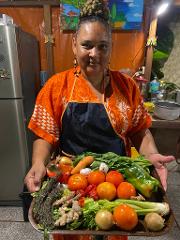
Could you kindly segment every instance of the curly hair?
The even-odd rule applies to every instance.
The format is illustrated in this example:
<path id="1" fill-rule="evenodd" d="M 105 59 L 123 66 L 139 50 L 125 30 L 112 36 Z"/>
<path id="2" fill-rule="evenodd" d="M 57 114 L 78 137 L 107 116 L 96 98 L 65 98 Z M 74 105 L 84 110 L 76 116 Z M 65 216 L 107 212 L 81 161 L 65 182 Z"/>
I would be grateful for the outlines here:
<path id="1" fill-rule="evenodd" d="M 106 2 L 103 0 L 87 0 L 85 4 L 82 7 L 80 11 L 79 20 L 79 22 L 77 28 L 77 33 L 83 23 L 90 22 L 96 22 L 96 21 L 100 22 L 106 27 L 107 31 L 111 33 L 110 16 L 110 12 Z"/>

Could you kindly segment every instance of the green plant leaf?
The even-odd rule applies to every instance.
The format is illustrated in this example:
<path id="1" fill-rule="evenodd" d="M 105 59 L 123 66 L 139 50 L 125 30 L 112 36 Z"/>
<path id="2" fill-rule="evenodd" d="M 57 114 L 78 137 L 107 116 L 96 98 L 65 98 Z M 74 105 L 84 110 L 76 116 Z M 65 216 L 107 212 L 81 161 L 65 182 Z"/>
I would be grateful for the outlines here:
<path id="1" fill-rule="evenodd" d="M 155 50 L 153 54 L 153 60 L 162 60 L 167 59 L 169 55 L 168 54 L 164 52 L 159 50 Z"/>

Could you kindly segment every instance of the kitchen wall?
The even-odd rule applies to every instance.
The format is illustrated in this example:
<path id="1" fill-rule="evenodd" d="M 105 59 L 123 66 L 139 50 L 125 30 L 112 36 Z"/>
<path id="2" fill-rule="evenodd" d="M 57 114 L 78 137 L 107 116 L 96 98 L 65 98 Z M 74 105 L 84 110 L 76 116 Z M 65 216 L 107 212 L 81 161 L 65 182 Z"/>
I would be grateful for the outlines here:
<path id="1" fill-rule="evenodd" d="M 120 70 L 122 68 L 128 68 L 133 71 L 135 70 L 144 63 L 145 45 L 145 41 L 146 33 L 142 27 L 141 31 L 117 31 L 113 33 L 113 48 L 112 52 L 111 65 L 110 63 L 112 69 Z M 25 7 L 27 8 L 19 7 L 0 7 L 0 12 L 8 15 L 13 18 L 15 23 L 20 26 L 23 30 L 31 33 L 36 36 L 39 41 L 40 45 L 41 66 L 41 70 L 46 70 L 47 68 L 46 51 L 44 35 L 44 27 L 43 12 L 43 8 L 39 7 Z M 59 21 L 59 17 L 60 11 L 58 7 L 52 7 L 52 31 L 54 38 L 54 44 L 53 48 L 54 58 L 55 72 L 61 71 L 73 66 L 73 59 L 74 57 L 71 48 L 71 41 L 73 32 L 60 32 Z"/>

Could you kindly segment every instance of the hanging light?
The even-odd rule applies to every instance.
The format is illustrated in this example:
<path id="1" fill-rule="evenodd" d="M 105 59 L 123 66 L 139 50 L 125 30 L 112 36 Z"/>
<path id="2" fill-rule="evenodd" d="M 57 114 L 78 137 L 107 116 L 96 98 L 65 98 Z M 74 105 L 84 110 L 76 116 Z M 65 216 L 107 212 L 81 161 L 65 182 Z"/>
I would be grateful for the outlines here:
<path id="1" fill-rule="evenodd" d="M 171 3 L 171 0 L 164 0 L 166 1 L 161 1 L 159 7 L 158 5 L 157 14 L 158 16 L 164 13 L 167 9 Z"/>

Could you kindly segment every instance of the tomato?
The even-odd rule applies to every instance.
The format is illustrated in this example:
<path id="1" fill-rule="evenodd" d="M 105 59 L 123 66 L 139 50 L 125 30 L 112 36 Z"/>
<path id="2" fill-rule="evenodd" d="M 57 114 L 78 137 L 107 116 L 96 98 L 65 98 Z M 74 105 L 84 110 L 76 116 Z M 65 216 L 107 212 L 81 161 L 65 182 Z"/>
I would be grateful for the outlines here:
<path id="1" fill-rule="evenodd" d="M 61 170 L 60 169 L 59 164 L 55 164 L 53 161 L 48 164 L 46 169 L 47 175 L 49 178 L 54 178 L 61 174 Z"/>
<path id="2" fill-rule="evenodd" d="M 59 166 L 60 170 L 64 173 L 71 173 L 71 171 L 73 168 L 73 166 L 68 164 L 60 163 Z"/>
<path id="3" fill-rule="evenodd" d="M 122 204 L 116 207 L 115 208 L 113 212 L 113 217 L 115 224 L 123 230 L 125 230 L 129 231 L 133 229 L 137 224 L 138 222 L 138 218 L 137 214 L 133 208 L 125 204 Z"/>
<path id="4" fill-rule="evenodd" d="M 106 176 L 106 181 L 112 183 L 117 187 L 120 183 L 124 181 L 124 178 L 122 174 L 117 171 L 113 170 L 112 170 L 108 172 Z"/>
<path id="5" fill-rule="evenodd" d="M 117 194 L 118 198 L 126 199 L 130 199 L 132 195 L 133 196 L 136 196 L 136 190 L 135 188 L 131 183 L 127 182 L 124 182 L 120 183 L 117 189 Z"/>
<path id="6" fill-rule="evenodd" d="M 89 173 L 87 179 L 88 177 L 88 180 L 89 184 L 93 184 L 97 185 L 105 181 L 105 175 L 102 171 L 96 170 L 97 171 L 92 171 Z"/>
<path id="7" fill-rule="evenodd" d="M 71 175 L 68 180 L 68 188 L 73 191 L 79 190 L 80 189 L 84 189 L 86 188 L 88 184 L 87 180 L 85 176 L 81 174 L 73 174 L 75 175 Z"/>
<path id="8" fill-rule="evenodd" d="M 99 184 L 96 189 L 97 193 L 99 198 L 102 199 L 113 200 L 116 196 L 116 188 L 114 184 L 108 182 L 104 182 L 100 184 Z"/>
<path id="9" fill-rule="evenodd" d="M 62 172 L 58 178 L 57 181 L 61 183 L 67 184 L 68 180 L 70 176 L 70 173 L 66 172 L 64 173 Z"/>

